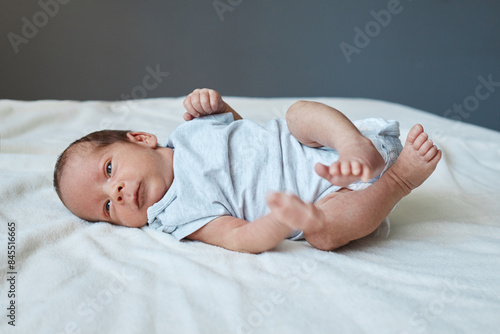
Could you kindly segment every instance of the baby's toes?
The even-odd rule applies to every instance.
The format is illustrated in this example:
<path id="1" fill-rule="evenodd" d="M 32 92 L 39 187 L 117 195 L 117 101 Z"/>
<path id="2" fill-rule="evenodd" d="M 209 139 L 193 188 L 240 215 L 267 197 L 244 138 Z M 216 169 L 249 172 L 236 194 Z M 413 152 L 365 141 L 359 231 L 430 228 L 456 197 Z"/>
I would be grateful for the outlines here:
<path id="1" fill-rule="evenodd" d="M 415 124 L 410 130 L 407 137 L 406 142 L 410 144 L 413 144 L 415 140 L 424 130 L 421 124 Z"/>
<path id="2" fill-rule="evenodd" d="M 340 164 L 340 170 L 342 175 L 347 176 L 352 175 L 351 161 L 341 161 Z"/>
<path id="3" fill-rule="evenodd" d="M 355 160 L 354 160 L 350 162 L 351 166 L 351 174 L 355 176 L 357 176 L 361 175 L 363 169 L 361 164 L 359 161 Z"/>
<path id="4" fill-rule="evenodd" d="M 368 182 L 372 177 L 372 172 L 370 168 L 366 166 L 362 166 L 362 170 L 361 177 L 362 182 Z"/>
<path id="5" fill-rule="evenodd" d="M 329 168 L 328 172 L 330 176 L 335 176 L 342 175 L 342 166 L 340 161 L 337 161 L 333 163 L 329 166 Z"/>
<path id="6" fill-rule="evenodd" d="M 315 170 L 318 175 L 323 178 L 328 179 L 330 175 L 330 167 L 328 166 L 326 166 L 320 163 L 316 163 L 314 167 Z"/>
<path id="7" fill-rule="evenodd" d="M 420 147 L 418 151 L 421 156 L 424 156 L 434 145 L 431 139 L 427 139 Z"/>
<path id="8" fill-rule="evenodd" d="M 415 150 L 419 150 L 424 143 L 428 140 L 428 136 L 427 133 L 424 132 L 417 136 L 417 137 L 413 143 L 413 147 Z"/>
<path id="9" fill-rule="evenodd" d="M 424 156 L 425 160 L 429 162 L 436 158 L 437 155 L 441 154 L 441 151 L 434 145 L 426 152 Z M 439 161 L 440 158 L 436 159 Z"/>
<path id="10" fill-rule="evenodd" d="M 340 164 L 338 161 L 329 166 L 326 166 L 318 162 L 315 166 L 315 170 L 318 175 L 326 180 L 331 183 L 335 185 L 339 180 L 343 178 L 343 177 L 340 170 Z"/>

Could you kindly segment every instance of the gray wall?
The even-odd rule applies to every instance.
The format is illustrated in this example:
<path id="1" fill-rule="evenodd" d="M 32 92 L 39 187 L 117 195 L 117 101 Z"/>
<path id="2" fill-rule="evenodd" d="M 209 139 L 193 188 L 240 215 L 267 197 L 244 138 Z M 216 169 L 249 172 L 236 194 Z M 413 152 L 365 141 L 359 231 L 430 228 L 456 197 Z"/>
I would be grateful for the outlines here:
<path id="1" fill-rule="evenodd" d="M 351 1 L 245 0 L 120 1 L 74 0 L 3 1 L 0 5 L 0 31 L 3 35 L 0 44 L 0 98 L 31 100 L 39 99 L 118 100 L 126 98 L 173 96 L 185 95 L 197 87 L 212 87 L 227 95 L 268 97 L 287 96 L 333 96 L 374 98 L 401 103 L 448 117 L 500 130 L 500 1 L 402 0 Z M 159 69 L 156 82 L 148 73 Z"/>

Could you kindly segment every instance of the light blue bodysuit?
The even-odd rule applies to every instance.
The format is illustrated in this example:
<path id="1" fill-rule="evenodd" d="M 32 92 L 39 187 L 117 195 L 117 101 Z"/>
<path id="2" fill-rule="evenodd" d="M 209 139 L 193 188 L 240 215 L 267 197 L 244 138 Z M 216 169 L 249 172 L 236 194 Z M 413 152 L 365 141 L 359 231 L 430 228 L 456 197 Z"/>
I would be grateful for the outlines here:
<path id="1" fill-rule="evenodd" d="M 250 222 L 268 213 L 269 209 L 266 204 L 266 198 L 269 192 L 283 192 L 294 193 L 306 202 L 316 202 L 328 194 L 340 189 L 317 175 L 314 170 L 314 165 L 318 162 L 329 165 L 338 159 L 338 152 L 327 147 L 313 148 L 303 145 L 290 134 L 285 120 L 281 119 L 271 120 L 263 126 L 249 120 L 234 121 L 231 112 L 198 118 L 184 123 L 174 130 L 167 140 L 167 147 L 174 149 L 173 164 L 174 180 L 164 197 L 147 210 L 149 226 L 170 234 L 180 240 L 201 228 L 215 218 L 226 215 L 233 216 Z M 402 148 L 399 138 L 399 122 L 372 118 L 354 122 L 363 135 L 369 138 L 384 158 L 386 165 L 384 171 L 395 162 Z M 355 182 L 347 187 L 355 191 L 365 188 L 377 180 L 378 176 L 367 183 Z M 295 231 L 288 237 L 293 240 L 302 238 L 301 231 Z"/>

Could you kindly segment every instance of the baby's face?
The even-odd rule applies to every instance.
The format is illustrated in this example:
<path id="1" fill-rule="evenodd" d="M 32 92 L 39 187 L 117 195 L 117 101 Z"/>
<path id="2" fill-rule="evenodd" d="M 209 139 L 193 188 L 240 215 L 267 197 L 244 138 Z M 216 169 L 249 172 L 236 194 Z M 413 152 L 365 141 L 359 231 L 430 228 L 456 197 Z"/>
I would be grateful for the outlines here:
<path id="1" fill-rule="evenodd" d="M 133 143 L 115 143 L 102 148 L 97 148 L 93 145 L 85 143 L 69 156 L 60 181 L 60 189 L 64 203 L 74 214 L 86 220 L 93 221 L 106 221 L 114 224 L 132 227 L 141 227 L 147 223 L 147 209 L 162 198 L 169 188 L 173 180 L 173 169 L 172 165 L 173 153 L 172 149 L 156 146 L 156 136 L 142 133 L 131 133 L 129 138 Z"/>

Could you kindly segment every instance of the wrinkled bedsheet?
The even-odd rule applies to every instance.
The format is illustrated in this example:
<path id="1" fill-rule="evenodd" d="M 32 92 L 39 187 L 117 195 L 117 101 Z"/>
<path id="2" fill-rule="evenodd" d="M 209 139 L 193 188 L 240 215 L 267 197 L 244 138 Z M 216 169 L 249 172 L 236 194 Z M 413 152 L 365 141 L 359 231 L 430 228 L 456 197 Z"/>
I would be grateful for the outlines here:
<path id="1" fill-rule="evenodd" d="M 419 188 L 403 199 L 391 214 L 391 233 L 387 239 L 366 237 L 330 253 L 314 249 L 305 242 L 285 241 L 272 251 L 257 255 L 242 254 L 197 242 L 180 242 L 151 228 L 133 229 L 101 223 L 89 224 L 71 215 L 60 202 L 52 187 L 52 171 L 57 155 L 72 141 L 91 131 L 107 128 L 141 130 L 155 133 L 163 143 L 171 131 L 182 122 L 182 97 L 128 101 L 0 101 L 0 270 L 2 278 L 0 284 L 0 333 L 369 333 L 497 333 L 500 323 L 500 132 L 454 121 L 401 105 L 369 99 L 313 98 L 336 107 L 352 119 L 379 117 L 399 120 L 402 143 L 413 123 L 421 123 L 444 154 L 434 174 Z M 244 117 L 263 124 L 269 119 L 283 116 L 295 98 L 249 98 L 227 97 L 227 101 Z M 15 256 L 8 257 L 8 246 L 15 249 Z M 14 304 L 14 326 L 8 324 L 11 319 Z"/>

